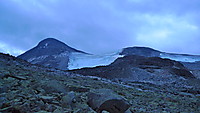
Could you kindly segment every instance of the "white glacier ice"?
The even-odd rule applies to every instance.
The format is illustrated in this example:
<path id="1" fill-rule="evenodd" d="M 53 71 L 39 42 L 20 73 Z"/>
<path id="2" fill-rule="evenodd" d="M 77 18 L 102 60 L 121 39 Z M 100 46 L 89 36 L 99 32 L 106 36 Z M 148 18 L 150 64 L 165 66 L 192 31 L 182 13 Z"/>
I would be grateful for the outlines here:
<path id="1" fill-rule="evenodd" d="M 196 55 L 195 56 L 193 55 L 176 54 L 164 53 L 163 53 L 161 53 L 160 56 L 161 58 L 165 58 L 177 61 L 184 62 L 193 62 L 200 61 L 200 56 Z"/>
<path id="2" fill-rule="evenodd" d="M 92 55 L 80 53 L 74 52 L 73 54 L 72 52 L 69 58 L 69 62 L 68 67 L 69 70 L 75 69 L 79 69 L 85 67 L 90 67 L 103 66 L 108 65 L 115 61 L 118 58 L 123 56 L 119 55 L 119 52 L 112 53 L 103 55 Z"/>

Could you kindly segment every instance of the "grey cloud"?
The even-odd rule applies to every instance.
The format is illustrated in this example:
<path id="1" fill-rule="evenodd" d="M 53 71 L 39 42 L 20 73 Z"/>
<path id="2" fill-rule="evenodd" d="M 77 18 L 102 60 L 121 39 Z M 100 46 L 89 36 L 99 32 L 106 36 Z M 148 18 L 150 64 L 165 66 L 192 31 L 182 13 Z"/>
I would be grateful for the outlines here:
<path id="1" fill-rule="evenodd" d="M 119 49 L 124 47 L 137 45 L 148 46 L 166 51 L 173 52 L 192 53 L 199 54 L 196 49 L 189 49 L 185 47 L 188 41 L 193 42 L 199 39 L 200 34 L 196 32 L 200 29 L 199 17 L 200 3 L 198 0 L 187 1 L 189 0 L 170 0 L 166 1 L 156 0 L 126 0 L 122 1 L 110 0 L 78 0 L 68 1 L 62 0 L 58 1 L 54 0 L 36 0 L 32 1 L 18 0 L 13 1 L 1 0 L 0 3 L 0 41 L 24 51 L 31 48 L 41 40 L 47 37 L 53 37 L 63 41 L 73 47 L 92 53 L 103 53 Z M 175 31 L 178 25 L 167 21 L 161 21 L 166 18 L 172 18 L 171 22 L 178 22 L 196 26 L 198 30 L 187 32 L 187 35 L 183 34 L 189 29 L 183 29 L 183 33 L 179 30 L 175 33 L 166 39 L 164 40 L 170 42 L 167 44 L 157 37 L 159 43 L 154 43 L 157 41 L 144 41 L 147 40 L 156 39 L 152 33 L 165 28 L 171 31 Z M 138 37 L 143 35 L 145 35 L 144 39 L 138 41 Z M 194 43 L 193 48 L 200 48 L 198 44 Z M 176 45 L 178 40 L 182 40 L 179 46 Z M 149 20 L 155 17 L 155 20 Z M 175 41 L 172 40 L 176 37 Z M 189 37 L 194 37 L 189 39 Z M 154 24 L 151 22 L 154 21 Z"/>

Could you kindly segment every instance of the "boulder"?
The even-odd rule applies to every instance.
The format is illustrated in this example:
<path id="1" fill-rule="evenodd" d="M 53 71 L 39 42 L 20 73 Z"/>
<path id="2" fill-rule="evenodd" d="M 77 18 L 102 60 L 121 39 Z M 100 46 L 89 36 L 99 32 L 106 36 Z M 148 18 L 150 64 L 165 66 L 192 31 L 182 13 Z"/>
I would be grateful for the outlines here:
<path id="1" fill-rule="evenodd" d="M 48 80 L 50 81 L 45 80 L 47 81 L 42 82 L 41 88 L 45 90 L 46 93 L 62 93 L 66 94 L 68 90 L 68 88 L 64 85 L 59 82 L 60 81 L 52 80 Z"/>
<path id="2" fill-rule="evenodd" d="M 62 97 L 61 101 L 62 107 L 67 108 L 72 108 L 73 106 L 74 101 L 75 103 L 76 94 L 72 91 L 66 94 L 66 95 Z"/>
<path id="3" fill-rule="evenodd" d="M 118 95 L 113 92 L 112 90 L 108 89 L 98 89 L 94 90 L 94 92 L 90 92 L 87 94 L 88 100 L 88 102 L 87 102 L 90 107 L 98 113 L 102 113 L 102 111 L 107 111 L 111 113 L 124 113 L 130 106 L 125 100 L 125 99 Z"/>

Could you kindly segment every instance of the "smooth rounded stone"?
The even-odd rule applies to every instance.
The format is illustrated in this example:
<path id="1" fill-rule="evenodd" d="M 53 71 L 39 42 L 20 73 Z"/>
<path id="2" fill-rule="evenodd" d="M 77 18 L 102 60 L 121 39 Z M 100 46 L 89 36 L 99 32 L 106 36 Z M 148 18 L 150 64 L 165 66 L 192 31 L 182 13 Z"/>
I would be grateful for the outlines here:
<path id="1" fill-rule="evenodd" d="M 111 113 L 123 113 L 130 107 L 129 103 L 125 101 L 125 99 L 118 95 L 113 92 L 112 90 L 108 89 L 96 89 L 98 90 L 94 90 L 94 92 L 90 92 L 87 94 L 88 100 L 88 102 L 87 102 L 90 107 L 98 113 L 101 113 L 103 111 L 107 111 Z"/>
<path id="2" fill-rule="evenodd" d="M 75 102 L 76 94 L 72 91 L 66 94 L 66 95 L 62 97 L 61 101 L 62 107 L 69 108 L 71 108 L 73 103 Z"/>

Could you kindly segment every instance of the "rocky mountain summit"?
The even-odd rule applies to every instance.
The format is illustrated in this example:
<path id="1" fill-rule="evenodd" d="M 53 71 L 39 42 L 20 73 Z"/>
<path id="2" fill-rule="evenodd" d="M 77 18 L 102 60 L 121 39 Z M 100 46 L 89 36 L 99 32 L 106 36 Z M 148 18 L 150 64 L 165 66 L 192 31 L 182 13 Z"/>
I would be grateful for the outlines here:
<path id="1" fill-rule="evenodd" d="M 69 55 L 74 52 L 79 53 L 88 54 L 84 52 L 70 47 L 64 43 L 56 39 L 52 38 L 48 38 L 43 40 L 37 45 L 37 46 L 18 56 L 18 58 L 25 60 L 33 64 L 37 64 L 49 67 L 52 67 L 60 69 L 64 69 L 66 70 L 68 66 L 69 59 Z"/>

